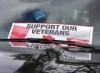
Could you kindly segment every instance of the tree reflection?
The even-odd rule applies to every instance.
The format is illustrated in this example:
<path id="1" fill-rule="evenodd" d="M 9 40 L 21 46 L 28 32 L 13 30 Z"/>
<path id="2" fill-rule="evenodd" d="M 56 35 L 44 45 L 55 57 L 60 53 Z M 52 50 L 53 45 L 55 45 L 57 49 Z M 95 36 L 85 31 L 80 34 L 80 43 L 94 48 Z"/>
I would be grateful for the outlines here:
<path id="1" fill-rule="evenodd" d="M 56 51 L 52 49 L 47 49 L 45 50 L 41 53 L 36 56 L 29 54 L 31 55 L 27 54 L 20 54 L 14 55 L 12 56 L 14 60 L 22 60 L 26 61 L 18 70 L 13 73 L 47 73 L 43 71 L 43 69 L 45 66 L 46 65 L 54 58 L 60 55 L 59 54 L 57 51 Z"/>
<path id="2" fill-rule="evenodd" d="M 79 70 L 79 73 L 81 72 L 90 73 L 96 73 L 95 70 L 96 69 L 91 66 L 93 65 L 85 65 L 82 67 L 83 64 L 79 65 L 76 65 L 74 64 L 70 66 L 67 61 L 66 63 L 65 63 L 59 60 L 60 52 L 54 49 L 45 49 L 45 50 L 40 53 L 40 54 L 35 55 L 29 54 L 31 55 L 27 54 L 21 54 L 13 55 L 14 59 L 13 57 L 14 60 L 19 59 L 17 60 L 22 60 L 26 61 L 19 69 L 14 72 L 15 73 L 70 73 L 68 72 L 73 73 L 77 73 Z M 60 64 L 64 65 L 61 67 L 59 67 L 59 63 Z M 68 68 L 69 65 L 70 70 L 67 70 Z M 53 64 L 51 64 L 52 61 Z M 53 65 L 55 66 L 52 66 Z M 72 69 L 74 70 L 71 70 Z"/>
<path id="3" fill-rule="evenodd" d="M 35 55 L 29 54 L 17 54 L 10 56 L 13 57 L 14 60 L 23 60 L 26 61 L 31 59 L 29 58 L 31 58 Z"/>

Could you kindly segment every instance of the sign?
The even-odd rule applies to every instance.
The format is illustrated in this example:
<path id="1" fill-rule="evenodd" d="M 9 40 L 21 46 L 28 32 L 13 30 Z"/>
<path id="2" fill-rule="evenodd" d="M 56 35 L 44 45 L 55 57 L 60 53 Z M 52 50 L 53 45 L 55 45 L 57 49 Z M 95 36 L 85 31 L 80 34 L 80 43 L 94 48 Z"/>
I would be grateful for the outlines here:
<path id="1" fill-rule="evenodd" d="M 82 26 L 75 25 L 61 24 L 57 24 L 41 23 L 13 23 L 9 34 L 8 39 L 19 38 L 25 39 L 26 38 L 40 38 L 52 40 L 58 40 L 69 41 L 73 41 L 77 43 L 88 44 L 92 44 L 93 28 L 94 27 Z M 58 47 L 54 46 L 54 44 L 44 44 L 34 43 L 18 42 L 10 42 L 13 47 L 25 47 L 39 49 L 53 48 L 57 47 L 56 48 Z M 73 52 L 73 53 L 66 51 L 62 51 L 61 49 L 62 54 L 63 52 L 63 57 L 67 59 L 71 59 L 86 60 L 91 60 L 91 53 L 79 53 Z M 72 48 L 75 47 L 77 46 L 75 46 L 64 44 L 56 44 L 57 46 L 72 47 Z"/>
<path id="2" fill-rule="evenodd" d="M 28 38 L 42 38 L 52 40 L 59 40 L 70 41 L 74 41 L 80 43 L 86 44 L 90 44 L 92 43 L 93 27 L 83 26 L 74 25 L 62 24 L 57 24 L 41 23 L 13 23 L 9 34 L 8 39 L 17 38 L 23 38 L 21 39 Z M 18 44 L 18 42 L 14 42 L 16 43 L 12 43 L 11 42 L 12 46 L 17 46 L 15 47 L 20 46 L 26 46 L 26 43 L 22 43 Z M 59 45 L 64 46 L 70 46 L 72 45 L 63 44 L 65 45 L 61 44 Z"/>

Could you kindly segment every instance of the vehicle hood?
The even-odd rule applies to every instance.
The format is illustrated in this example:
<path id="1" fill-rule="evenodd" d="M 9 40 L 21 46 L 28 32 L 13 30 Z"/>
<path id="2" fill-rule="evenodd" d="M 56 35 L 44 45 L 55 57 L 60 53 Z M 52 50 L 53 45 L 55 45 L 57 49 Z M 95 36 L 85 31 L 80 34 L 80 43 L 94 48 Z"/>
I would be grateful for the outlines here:
<path id="1" fill-rule="evenodd" d="M 25 56 L 27 57 L 31 55 L 26 55 L 24 56 L 24 53 L 23 56 L 20 55 L 20 54 L 17 54 L 17 53 L 8 53 L 8 52 L 2 52 L 0 51 L 0 73 L 14 73 L 17 69 L 19 69 L 24 63 L 27 60 L 24 59 L 25 58 Z M 21 57 L 23 57 L 21 58 Z M 23 59 L 22 59 L 23 58 Z"/>

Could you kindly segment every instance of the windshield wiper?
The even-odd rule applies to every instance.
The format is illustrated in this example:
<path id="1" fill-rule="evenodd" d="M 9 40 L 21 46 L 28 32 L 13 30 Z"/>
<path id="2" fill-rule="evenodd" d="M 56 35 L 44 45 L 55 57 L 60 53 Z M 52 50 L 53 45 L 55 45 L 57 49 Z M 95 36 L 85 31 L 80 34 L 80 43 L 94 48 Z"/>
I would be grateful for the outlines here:
<path id="1" fill-rule="evenodd" d="M 23 42 L 36 43 L 49 44 L 65 44 L 69 45 L 76 46 L 84 48 L 84 51 L 86 48 L 86 51 L 88 47 L 89 51 L 86 52 L 93 52 L 100 53 L 100 48 L 99 50 L 100 47 L 98 46 L 87 44 L 82 44 L 71 41 L 68 41 L 56 40 L 43 39 L 37 38 L 27 38 L 25 39 L 0 39 L 0 41 L 5 42 Z"/>

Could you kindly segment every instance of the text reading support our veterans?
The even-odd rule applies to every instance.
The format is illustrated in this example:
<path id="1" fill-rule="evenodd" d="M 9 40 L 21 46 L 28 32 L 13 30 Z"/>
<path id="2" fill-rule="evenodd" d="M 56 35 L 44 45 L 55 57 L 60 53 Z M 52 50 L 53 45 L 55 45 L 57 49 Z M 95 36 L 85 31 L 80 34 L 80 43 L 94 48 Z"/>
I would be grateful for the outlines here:
<path id="1" fill-rule="evenodd" d="M 65 25 L 51 24 L 27 24 L 27 28 L 31 28 L 32 30 L 32 34 L 45 34 L 58 35 L 63 35 L 67 36 L 71 33 L 68 32 L 73 31 L 77 31 L 77 27 L 75 26 Z"/>

